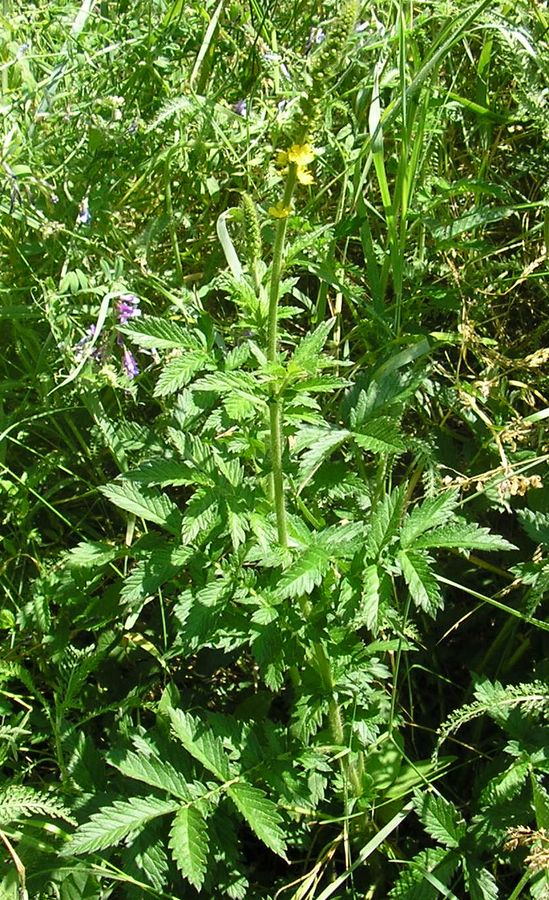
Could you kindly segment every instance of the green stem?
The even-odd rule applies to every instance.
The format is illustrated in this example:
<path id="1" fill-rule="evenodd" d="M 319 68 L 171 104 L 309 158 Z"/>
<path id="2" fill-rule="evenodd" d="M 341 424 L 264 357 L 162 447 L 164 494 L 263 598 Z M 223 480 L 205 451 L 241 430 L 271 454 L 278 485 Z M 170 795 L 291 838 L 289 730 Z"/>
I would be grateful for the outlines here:
<path id="1" fill-rule="evenodd" d="M 267 358 L 270 362 L 274 362 L 276 358 L 278 338 L 278 308 L 283 261 L 284 246 L 287 227 L 287 216 L 277 220 L 277 225 L 274 244 L 269 295 L 268 331 L 267 350 Z M 282 206 L 289 209 L 297 178 L 297 168 L 296 164 L 291 164 L 287 175 L 284 193 L 282 201 Z"/>
<path id="2" fill-rule="evenodd" d="M 288 540 L 284 492 L 284 482 L 282 462 L 283 448 L 282 417 L 282 402 L 278 394 L 273 394 L 270 403 L 270 437 L 274 502 L 277 522 L 278 540 L 282 547 L 288 547 Z M 267 352 L 268 362 L 275 362 L 278 345 L 278 308 L 287 224 L 287 216 L 278 220 L 274 242 L 269 297 Z M 296 182 L 297 168 L 294 164 L 289 166 L 282 203 L 285 208 L 289 208 Z"/>
<path id="3" fill-rule="evenodd" d="M 288 539 L 284 491 L 284 482 L 282 462 L 282 405 L 280 400 L 273 397 L 269 406 L 270 418 L 271 452 L 272 473 L 274 500 L 277 524 L 278 538 L 280 545 L 285 548 L 288 546 Z"/>
<path id="4" fill-rule="evenodd" d="M 271 457 L 274 501 L 277 524 L 278 541 L 282 547 L 288 547 L 288 538 L 284 491 L 284 476 L 282 462 L 283 443 L 282 422 L 282 402 L 278 393 L 273 393 L 269 404 Z M 283 266 L 285 241 L 287 226 L 287 217 L 278 218 L 274 242 L 269 297 L 267 348 L 267 360 L 273 364 L 276 360 L 278 345 L 278 305 L 280 297 L 280 284 Z M 325 691 L 330 697 L 328 713 L 329 726 L 333 742 L 339 746 L 345 746 L 345 726 L 341 709 L 336 699 L 331 664 L 328 654 L 322 644 L 318 641 L 313 648 L 317 668 Z M 342 771 L 353 797 L 359 797 L 362 792 L 361 765 L 355 765 L 345 756 L 341 761 Z M 289 209 L 297 179 L 297 166 L 290 163 L 281 206 Z M 299 602 L 304 619 L 309 619 L 312 611 L 310 601 L 304 597 Z"/>

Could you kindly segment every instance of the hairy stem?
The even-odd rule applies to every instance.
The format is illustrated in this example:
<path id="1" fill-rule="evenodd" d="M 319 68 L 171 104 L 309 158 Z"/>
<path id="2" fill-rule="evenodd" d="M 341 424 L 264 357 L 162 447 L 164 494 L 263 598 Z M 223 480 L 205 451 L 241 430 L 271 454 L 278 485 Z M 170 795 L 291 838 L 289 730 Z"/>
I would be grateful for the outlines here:
<path id="1" fill-rule="evenodd" d="M 283 448 L 282 415 L 283 410 L 280 396 L 276 392 L 272 397 L 269 405 L 270 421 L 270 436 L 273 492 L 277 526 L 278 541 L 282 547 L 288 547 L 288 536 L 284 492 L 284 475 L 282 461 Z M 267 344 L 267 357 L 269 362 L 275 362 L 278 348 L 278 305 L 280 297 L 280 284 L 283 267 L 285 239 L 287 228 L 287 217 L 278 219 L 275 236 L 269 295 L 268 331 Z M 330 697 L 328 713 L 328 719 L 332 741 L 339 746 L 345 746 L 345 726 L 342 712 L 336 697 L 330 658 L 321 642 L 314 644 L 313 653 L 324 690 Z M 359 797 L 362 792 L 361 764 L 356 765 L 346 756 L 341 759 L 342 773 L 353 797 Z M 289 209 L 297 178 L 297 166 L 290 163 L 281 206 Z M 305 619 L 310 618 L 312 609 L 309 600 L 304 597 L 300 599 L 300 608 Z"/>
<path id="2" fill-rule="evenodd" d="M 282 422 L 282 402 L 278 394 L 273 394 L 270 403 L 270 435 L 272 470 L 273 490 L 279 543 L 284 547 L 288 545 L 282 461 L 283 445 Z M 278 343 L 278 308 L 287 222 L 287 217 L 278 218 L 274 244 L 269 295 L 267 354 L 268 362 L 275 362 Z M 297 166 L 290 165 L 286 181 L 282 204 L 284 208 L 289 208 L 296 182 Z"/>

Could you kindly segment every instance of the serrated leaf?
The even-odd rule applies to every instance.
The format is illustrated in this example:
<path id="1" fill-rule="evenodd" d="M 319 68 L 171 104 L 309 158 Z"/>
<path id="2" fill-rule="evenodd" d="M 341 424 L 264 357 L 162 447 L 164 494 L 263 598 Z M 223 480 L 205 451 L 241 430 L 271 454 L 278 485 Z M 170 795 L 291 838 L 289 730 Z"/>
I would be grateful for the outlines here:
<path id="1" fill-rule="evenodd" d="M 40 792 L 29 786 L 9 784 L 2 787 L 0 791 L 0 824 L 5 825 L 30 816 L 36 816 L 50 818 L 60 818 L 72 824 L 76 824 L 75 820 L 71 815 L 69 810 L 59 801 L 49 796 L 44 792 Z"/>
<path id="2" fill-rule="evenodd" d="M 466 232 L 470 232 L 488 224 L 499 221 L 513 215 L 514 211 L 512 208 L 502 206 L 493 208 L 483 207 L 476 207 L 463 215 L 453 220 L 450 224 L 444 225 L 437 225 L 433 224 L 433 220 L 428 220 L 433 237 L 437 242 L 450 240 Z"/>
<path id="3" fill-rule="evenodd" d="M 375 635 L 378 630 L 378 615 L 380 595 L 380 574 L 377 565 L 371 564 L 364 567 L 362 578 L 362 601 L 353 622 L 354 628 L 366 627 Z"/>
<path id="4" fill-rule="evenodd" d="M 196 807 L 190 806 L 179 809 L 171 825 L 169 844 L 174 859 L 178 867 L 186 879 L 198 890 L 202 888 L 208 865 L 209 835 L 206 821 Z"/>
<path id="5" fill-rule="evenodd" d="M 332 554 L 346 558 L 353 556 L 360 547 L 364 539 L 365 528 L 363 522 L 349 522 L 347 523 L 330 526 L 315 534 L 315 539 L 318 543 Z"/>
<path id="6" fill-rule="evenodd" d="M 325 548 L 318 546 L 310 546 L 297 559 L 283 574 L 278 583 L 276 590 L 277 597 L 284 599 L 310 593 L 314 587 L 321 583 L 323 576 L 330 566 L 331 556 Z"/>
<path id="7" fill-rule="evenodd" d="M 390 494 L 386 494 L 374 509 L 368 528 L 368 536 L 365 547 L 365 556 L 368 560 L 377 558 L 382 549 L 393 540 L 400 531 L 404 499 L 405 485 L 401 485 Z"/>
<path id="8" fill-rule="evenodd" d="M 208 532 L 218 520 L 219 516 L 218 497 L 210 491 L 209 493 L 201 492 L 197 492 L 187 505 L 181 526 L 181 538 L 184 543 L 191 543 L 199 536 Z"/>
<path id="9" fill-rule="evenodd" d="M 208 473 L 192 464 L 185 464 L 172 459 L 159 458 L 146 461 L 138 468 L 125 475 L 125 479 L 132 482 L 136 482 L 147 486 L 156 485 L 163 487 L 170 485 L 204 485 L 213 483 L 213 479 Z"/>
<path id="10" fill-rule="evenodd" d="M 442 797 L 430 792 L 422 792 L 416 791 L 414 798 L 414 806 L 423 825 L 430 836 L 448 848 L 457 848 L 466 833 L 466 826 L 454 805 Z"/>
<path id="11" fill-rule="evenodd" d="M 297 452 L 305 447 L 310 447 L 300 459 L 299 470 L 300 490 L 305 484 L 315 471 L 349 436 L 350 432 L 344 429 L 330 429 L 319 427 L 302 428 L 297 436 L 296 445 Z"/>
<path id="12" fill-rule="evenodd" d="M 126 577 L 121 590 L 121 600 L 127 603 L 132 604 L 145 597 L 155 594 L 159 587 L 178 573 L 187 560 L 192 554 L 192 548 L 183 548 L 168 545 L 155 548 L 147 558 L 139 560 Z"/>
<path id="13" fill-rule="evenodd" d="M 385 417 L 379 417 L 366 422 L 361 427 L 360 432 L 356 431 L 352 433 L 354 441 L 362 448 L 381 455 L 388 454 L 403 453 L 406 449 L 406 445 L 401 436 L 398 423 L 393 418 Z"/>
<path id="14" fill-rule="evenodd" d="M 400 564 L 404 578 L 410 591 L 411 596 L 415 604 L 433 618 L 437 611 L 444 605 L 437 580 L 429 564 L 429 557 L 424 553 L 413 550 L 399 551 L 397 558 Z"/>
<path id="15" fill-rule="evenodd" d="M 118 507 L 146 520 L 162 526 L 172 533 L 178 535 L 181 525 L 181 515 L 176 505 L 165 495 L 151 488 L 141 488 L 130 482 L 115 482 L 101 487 L 100 491 L 112 502 Z"/>
<path id="16" fill-rule="evenodd" d="M 222 782 L 228 781 L 231 776 L 230 765 L 221 740 L 215 736 L 201 721 L 196 719 L 179 709 L 170 708 L 168 712 L 170 717 L 173 733 L 191 756 Z"/>
<path id="17" fill-rule="evenodd" d="M 274 802 L 271 801 L 261 789 L 241 781 L 227 788 L 227 793 L 252 830 L 263 843 L 281 857 L 285 858 L 286 845 L 283 832 L 280 826 L 282 819 Z"/>
<path id="18" fill-rule="evenodd" d="M 470 900 L 498 900 L 499 894 L 498 887 L 492 874 L 486 869 L 481 866 L 480 861 L 468 859 L 465 863 L 464 869 L 465 883 Z"/>
<path id="19" fill-rule="evenodd" d="M 528 776 L 531 766 L 530 760 L 524 761 L 517 761 L 491 780 L 483 791 L 481 797 L 481 803 L 483 808 L 496 806 L 496 804 L 509 801 L 520 792 Z"/>
<path id="20" fill-rule="evenodd" d="M 164 848 L 164 836 L 159 826 L 159 822 L 155 820 L 145 826 L 141 833 L 133 835 L 130 845 L 123 849 L 121 855 L 123 870 L 125 874 L 150 884 L 161 894 L 166 884 L 169 862 L 167 854 Z M 97 900 L 97 894 L 95 893 L 88 900 Z M 83 900 L 82 895 L 77 895 L 73 900 Z"/>
<path id="21" fill-rule="evenodd" d="M 349 383 L 348 379 L 336 376 L 321 375 L 317 377 L 311 377 L 292 384 L 292 389 L 299 393 L 303 392 L 320 393 L 328 392 L 346 387 Z"/>
<path id="22" fill-rule="evenodd" d="M 111 806 L 105 807 L 95 814 L 74 833 L 68 843 L 61 851 L 62 856 L 84 853 L 92 853 L 118 844 L 130 833 L 139 829 L 155 818 L 175 812 L 179 807 L 179 803 L 175 801 L 166 801 L 154 796 L 134 797 L 127 800 L 115 800 Z"/>
<path id="23" fill-rule="evenodd" d="M 447 524 L 452 517 L 457 503 L 458 491 L 447 491 L 434 498 L 429 498 L 420 505 L 415 507 L 405 518 L 400 536 L 400 544 L 405 549 L 414 544 L 415 539 L 426 531 Z"/>
<path id="24" fill-rule="evenodd" d="M 269 606 L 262 606 L 255 610 L 250 620 L 255 624 L 264 626 L 269 624 L 278 618 L 278 613 L 275 607 Z"/>
<path id="25" fill-rule="evenodd" d="M 132 342 L 143 348 L 150 349 L 200 348 L 200 343 L 196 336 L 187 328 L 163 318 L 149 317 L 135 318 L 123 326 L 118 326 L 117 330 L 129 337 Z"/>
<path id="26" fill-rule="evenodd" d="M 176 770 L 169 761 L 159 759 L 153 756 L 147 756 L 127 750 L 125 751 L 112 751 L 107 755 L 108 762 L 126 776 L 153 787 L 163 790 L 177 798 L 187 801 L 192 798 L 184 775 Z"/>
<path id="27" fill-rule="evenodd" d="M 116 558 L 119 552 L 117 548 L 104 542 L 82 541 L 74 547 L 69 550 L 66 555 L 67 564 L 70 566 L 80 567 L 84 568 L 104 565 Z"/>
<path id="28" fill-rule="evenodd" d="M 450 881 L 458 864 L 458 855 L 442 847 L 435 847 L 419 852 L 407 866 L 388 895 L 391 900 L 438 900 L 445 895 L 439 889 L 439 885 L 446 887 Z M 446 893 L 446 896 L 455 900 L 455 895 Z"/>
<path id="29" fill-rule="evenodd" d="M 523 528 L 531 539 L 535 542 L 543 545 L 549 548 L 549 513 L 545 513 L 524 509 L 516 512 Z"/>
<path id="30" fill-rule="evenodd" d="M 332 318 L 319 324 L 316 329 L 303 337 L 296 348 L 290 362 L 291 366 L 313 373 L 317 371 L 320 362 L 319 358 L 320 354 L 335 323 L 335 318 Z"/>
<path id="31" fill-rule="evenodd" d="M 179 390 L 190 382 L 196 373 L 211 365 L 211 359 L 205 351 L 190 351 L 179 357 L 168 360 L 161 372 L 154 390 L 154 397 L 167 396 Z"/>
<path id="32" fill-rule="evenodd" d="M 250 375 L 244 372 L 216 372 L 204 376 L 193 384 L 193 390 L 200 391 L 212 391 L 224 394 L 234 394 L 258 409 L 265 411 L 267 406 L 266 401 L 259 392 L 258 382 Z"/>
<path id="33" fill-rule="evenodd" d="M 414 542 L 414 548 L 444 548 L 490 550 L 513 550 L 517 548 L 503 537 L 490 533 L 489 529 L 457 518 L 450 524 L 432 530 L 419 536 Z"/>

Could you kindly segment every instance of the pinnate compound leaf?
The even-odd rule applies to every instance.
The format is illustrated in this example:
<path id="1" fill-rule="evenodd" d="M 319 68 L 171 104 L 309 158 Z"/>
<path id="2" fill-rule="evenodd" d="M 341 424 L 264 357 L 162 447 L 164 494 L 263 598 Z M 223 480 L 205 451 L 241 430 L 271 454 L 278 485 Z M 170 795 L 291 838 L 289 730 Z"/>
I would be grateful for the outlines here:
<path id="1" fill-rule="evenodd" d="M 140 487 L 127 481 L 122 481 L 103 486 L 99 489 L 106 497 L 118 507 L 146 520 L 162 526 L 172 533 L 178 534 L 181 523 L 181 515 L 176 505 L 165 495 L 151 488 Z"/>
<path id="2" fill-rule="evenodd" d="M 167 801 L 154 796 L 146 796 L 114 801 L 111 806 L 104 807 L 79 828 L 62 851 L 62 855 L 67 855 L 96 852 L 118 844 L 130 833 L 139 829 L 155 818 L 175 812 L 179 807 L 178 801 Z"/>
<path id="3" fill-rule="evenodd" d="M 437 581 L 429 564 L 429 558 L 426 553 L 414 550 L 400 551 L 397 558 L 400 563 L 403 575 L 415 605 L 422 609 L 428 614 L 434 617 L 438 609 L 442 608 L 443 601 Z"/>
<path id="4" fill-rule="evenodd" d="M 400 537 L 401 547 L 406 548 L 413 545 L 417 537 L 425 532 L 446 524 L 451 519 L 458 500 L 458 493 L 454 491 L 445 491 L 437 497 L 428 499 L 414 508 L 404 521 Z"/>
<path id="5" fill-rule="evenodd" d="M 414 798 L 414 805 L 420 819 L 428 834 L 440 843 L 449 848 L 457 848 L 466 833 L 466 825 L 461 819 L 455 806 L 444 798 L 433 793 L 416 791 Z"/>
<path id="6" fill-rule="evenodd" d="M 212 734 L 210 729 L 197 719 L 179 709 L 170 708 L 168 712 L 170 717 L 173 733 L 191 756 L 222 782 L 228 781 L 232 777 L 228 759 L 221 740 Z"/>
<path id="7" fill-rule="evenodd" d="M 169 844 L 174 859 L 178 867 L 184 876 L 197 890 L 201 889 L 206 874 L 208 862 L 209 836 L 206 821 L 196 807 L 191 806 L 180 808 L 175 816 L 171 826 Z"/>
<path id="8" fill-rule="evenodd" d="M 501 536 L 490 533 L 489 529 L 457 518 L 450 524 L 429 531 L 418 537 L 414 542 L 414 548 L 451 548 L 467 550 L 513 550 L 517 548 Z"/>
<path id="9" fill-rule="evenodd" d="M 227 787 L 227 792 L 237 808 L 252 830 L 263 843 L 277 854 L 285 858 L 286 845 L 283 832 L 280 826 L 282 820 L 274 802 L 270 800 L 262 790 L 243 782 L 238 782 Z"/>
<path id="10" fill-rule="evenodd" d="M 278 584 L 276 592 L 278 597 L 285 599 L 311 593 L 314 587 L 320 584 L 324 575 L 330 566 L 330 553 L 321 546 L 312 546 L 307 548 L 283 574 Z"/>
<path id="11" fill-rule="evenodd" d="M 155 787 L 165 791 L 173 796 L 186 801 L 190 800 L 192 796 L 187 785 L 185 777 L 173 767 L 171 763 L 166 760 L 161 760 L 153 756 L 146 756 L 142 753 L 137 753 L 129 751 L 112 751 L 108 757 L 108 762 L 126 776 L 146 784 L 151 787 Z"/>

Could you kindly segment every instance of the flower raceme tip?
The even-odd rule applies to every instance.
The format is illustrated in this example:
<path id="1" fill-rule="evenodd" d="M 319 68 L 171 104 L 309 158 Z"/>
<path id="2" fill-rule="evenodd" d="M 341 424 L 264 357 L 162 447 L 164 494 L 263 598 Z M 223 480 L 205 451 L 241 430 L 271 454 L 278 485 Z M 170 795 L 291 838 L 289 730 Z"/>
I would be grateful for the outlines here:
<path id="1" fill-rule="evenodd" d="M 291 164 L 295 165 L 297 170 L 297 180 L 302 184 L 312 184 L 314 180 L 313 175 L 307 167 L 315 158 L 315 152 L 309 143 L 303 144 L 293 144 L 287 151 L 279 151 L 276 160 L 277 165 L 281 167 L 285 167 Z"/>

